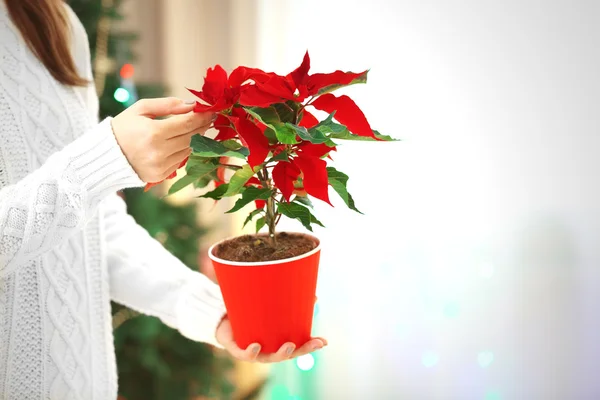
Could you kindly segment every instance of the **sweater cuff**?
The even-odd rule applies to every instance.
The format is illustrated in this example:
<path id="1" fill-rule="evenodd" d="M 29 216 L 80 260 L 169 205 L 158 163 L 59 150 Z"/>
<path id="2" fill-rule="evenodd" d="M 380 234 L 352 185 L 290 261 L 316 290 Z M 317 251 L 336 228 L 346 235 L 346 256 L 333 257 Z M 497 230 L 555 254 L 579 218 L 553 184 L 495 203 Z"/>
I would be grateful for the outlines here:
<path id="1" fill-rule="evenodd" d="M 111 193 L 127 188 L 144 186 L 144 182 L 140 179 L 129 163 L 122 151 L 112 131 L 111 118 L 107 118 L 90 131 L 69 145 L 67 150 L 71 156 L 70 163 L 78 181 L 91 197 L 100 199 Z"/>
<path id="2" fill-rule="evenodd" d="M 182 335 L 192 340 L 209 344 L 221 349 L 224 347 L 216 341 L 216 331 L 219 325 L 226 313 L 224 302 L 219 287 L 202 274 L 194 272 L 191 278 L 184 284 L 179 301 L 176 308 L 177 327 Z"/>

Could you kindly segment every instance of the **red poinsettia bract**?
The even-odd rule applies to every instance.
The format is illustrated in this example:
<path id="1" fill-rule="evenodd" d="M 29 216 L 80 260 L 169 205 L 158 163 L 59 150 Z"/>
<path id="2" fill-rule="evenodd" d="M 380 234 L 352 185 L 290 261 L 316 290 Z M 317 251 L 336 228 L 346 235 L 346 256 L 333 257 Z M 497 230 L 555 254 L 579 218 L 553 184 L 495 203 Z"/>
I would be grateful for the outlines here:
<path id="1" fill-rule="evenodd" d="M 312 231 L 311 225 L 321 223 L 311 214 L 309 196 L 330 204 L 329 187 L 333 188 L 351 209 L 358 211 L 346 186 L 349 177 L 327 164 L 331 160 L 330 153 L 337 150 L 337 140 L 384 141 L 394 140 L 374 131 L 363 112 L 348 95 L 336 96 L 333 92 L 339 88 L 358 83 L 365 83 L 368 71 L 355 73 L 339 71 L 310 74 L 310 58 L 307 51 L 300 66 L 285 76 L 255 68 L 239 66 L 229 74 L 219 65 L 208 69 L 201 91 L 189 89 L 198 99 L 194 111 L 217 113 L 213 126 L 217 132 L 213 139 L 203 138 L 192 140 L 193 155 L 187 163 L 185 181 L 173 186 L 171 193 L 197 181 L 204 187 L 212 180 L 214 189 L 201 196 L 216 199 L 241 195 L 230 212 L 252 203 L 257 207 L 247 218 L 246 223 L 261 214 L 257 222 L 257 229 L 267 224 L 271 231 L 281 215 L 296 219 Z M 320 114 L 327 114 L 328 118 L 318 119 Z M 228 168 L 232 172 L 227 179 L 225 173 Z"/>

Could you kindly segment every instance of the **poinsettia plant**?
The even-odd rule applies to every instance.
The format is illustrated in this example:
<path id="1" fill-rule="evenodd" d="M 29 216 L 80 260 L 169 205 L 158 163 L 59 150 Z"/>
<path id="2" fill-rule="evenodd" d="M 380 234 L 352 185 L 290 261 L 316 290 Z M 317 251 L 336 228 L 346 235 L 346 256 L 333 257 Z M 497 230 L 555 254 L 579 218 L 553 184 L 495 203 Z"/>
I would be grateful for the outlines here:
<path id="1" fill-rule="evenodd" d="M 327 164 L 331 152 L 336 151 L 336 140 L 387 141 L 395 140 L 372 129 L 365 115 L 352 99 L 346 95 L 336 96 L 332 92 L 342 87 L 367 81 L 367 71 L 357 73 L 337 71 L 330 73 L 309 74 L 310 59 L 307 51 L 301 65 L 291 73 L 284 76 L 254 68 L 238 67 L 229 74 L 219 65 L 207 71 L 202 91 L 188 90 L 200 99 L 195 106 L 195 112 L 212 112 L 217 115 L 213 126 L 219 133 L 212 139 L 198 134 L 191 139 L 192 154 L 183 164 L 187 173 L 169 188 L 170 195 L 189 185 L 203 188 L 214 182 L 214 189 L 199 197 L 217 200 L 238 195 L 242 195 L 227 213 L 233 213 L 254 202 L 256 207 L 246 218 L 244 226 L 254 219 L 257 232 L 266 225 L 271 238 L 275 241 L 275 229 L 282 215 L 297 220 L 311 232 L 313 224 L 324 226 L 311 212 L 312 204 L 310 196 L 330 204 L 328 186 L 332 186 L 350 209 L 359 212 L 347 188 L 348 176 Z M 327 112 L 327 117 L 320 121 L 311 113 L 310 108 Z M 242 163 L 234 163 L 231 159 L 240 159 Z M 230 169 L 234 174 L 225 174 Z"/>

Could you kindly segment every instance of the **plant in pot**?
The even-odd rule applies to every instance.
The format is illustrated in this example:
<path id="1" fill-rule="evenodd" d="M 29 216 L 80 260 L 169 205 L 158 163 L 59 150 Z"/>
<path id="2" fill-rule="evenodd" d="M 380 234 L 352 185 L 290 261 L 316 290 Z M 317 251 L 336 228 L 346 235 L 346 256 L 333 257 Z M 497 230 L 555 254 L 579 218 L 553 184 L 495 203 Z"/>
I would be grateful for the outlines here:
<path id="1" fill-rule="evenodd" d="M 348 176 L 328 164 L 331 152 L 336 151 L 338 140 L 389 141 L 394 140 L 372 129 L 364 114 L 352 99 L 345 95 L 337 96 L 331 93 L 342 87 L 367 81 L 367 71 L 309 74 L 310 60 L 307 52 L 302 63 L 296 70 L 285 76 L 248 67 L 238 67 L 229 74 L 218 65 L 208 70 L 201 91 L 189 90 L 202 101 L 196 103 L 195 112 L 215 112 L 214 128 L 219 132 L 213 139 L 198 134 L 191 139 L 192 153 L 185 163 L 186 174 L 170 187 L 169 195 L 189 185 L 202 189 L 213 183 L 215 188 L 200 197 L 218 200 L 234 196 L 240 196 L 228 213 L 240 211 L 248 205 L 256 206 L 245 219 L 244 226 L 254 220 L 257 233 L 226 240 L 212 246 L 209 252 L 224 299 L 236 343 L 242 348 L 257 341 L 265 354 L 275 352 L 286 341 L 300 346 L 311 338 L 313 311 L 321 246 L 318 237 L 305 233 L 276 232 L 276 227 L 281 217 L 296 219 L 311 233 L 314 225 L 324 226 L 313 214 L 311 198 L 331 204 L 329 198 L 330 185 L 350 209 L 359 212 L 347 190 Z M 320 121 L 311 112 L 312 108 L 328 114 Z"/>

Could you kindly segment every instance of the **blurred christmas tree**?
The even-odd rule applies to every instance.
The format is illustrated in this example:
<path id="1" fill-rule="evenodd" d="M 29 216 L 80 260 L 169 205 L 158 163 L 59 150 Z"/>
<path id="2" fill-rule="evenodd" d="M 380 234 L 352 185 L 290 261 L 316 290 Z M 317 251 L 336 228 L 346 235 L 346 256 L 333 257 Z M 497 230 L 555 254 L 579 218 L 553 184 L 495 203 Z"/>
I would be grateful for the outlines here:
<path id="1" fill-rule="evenodd" d="M 119 394 L 127 400 L 186 400 L 202 396 L 208 398 L 229 399 L 234 389 L 225 376 L 231 366 L 231 360 L 215 354 L 210 346 L 190 341 L 155 318 L 139 315 L 113 303 L 115 317 L 113 321 L 119 378 Z M 115 33 L 111 28 L 111 22 L 121 20 L 118 10 L 121 0 L 67 0 L 85 27 L 89 38 L 96 85 L 100 100 L 100 118 L 116 115 L 139 98 L 163 96 L 166 89 L 160 85 L 134 85 L 131 43 L 137 37 L 130 33 Z M 129 213 L 173 254 L 194 270 L 198 269 L 199 239 L 205 231 L 196 223 L 196 205 L 175 206 L 140 190 L 128 190 L 125 195 Z"/>

